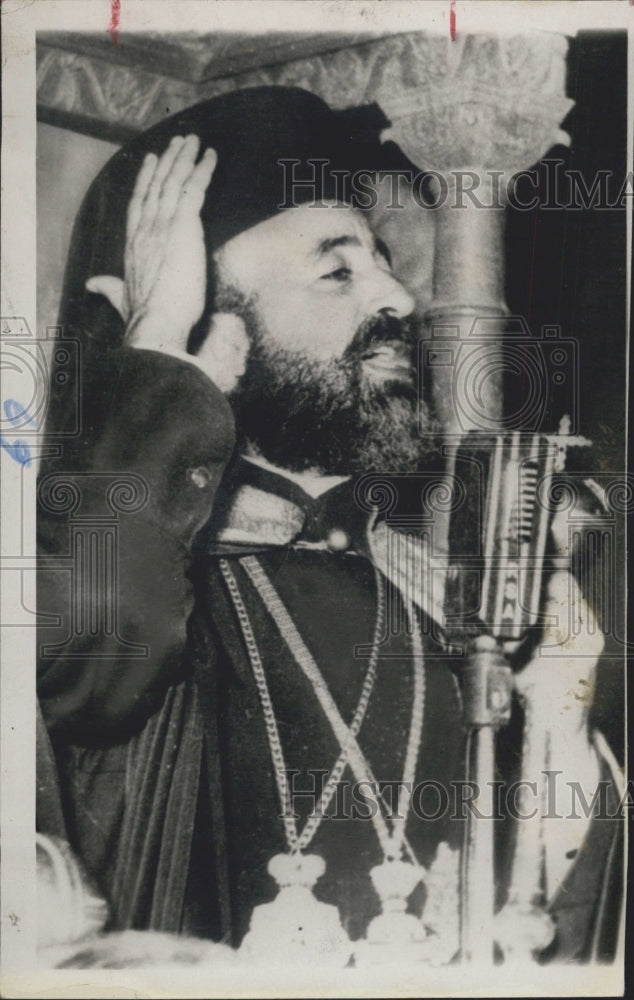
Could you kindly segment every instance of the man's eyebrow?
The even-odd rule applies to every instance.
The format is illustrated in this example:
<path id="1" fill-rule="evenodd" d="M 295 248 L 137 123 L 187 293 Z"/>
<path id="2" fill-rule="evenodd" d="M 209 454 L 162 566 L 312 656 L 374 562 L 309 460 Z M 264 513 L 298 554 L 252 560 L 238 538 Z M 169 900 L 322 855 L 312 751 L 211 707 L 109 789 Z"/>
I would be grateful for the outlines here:
<path id="1" fill-rule="evenodd" d="M 342 246 L 361 246 L 361 242 L 359 238 L 348 234 L 344 234 L 336 237 L 329 237 L 324 239 L 319 242 L 314 252 L 316 256 L 320 257 L 324 256 L 331 251 Z"/>
<path id="2" fill-rule="evenodd" d="M 334 249 L 344 246 L 362 246 L 361 240 L 357 237 L 348 234 L 344 234 L 336 237 L 329 237 L 320 241 L 315 250 L 315 254 L 318 258 L 324 256 Z M 374 238 L 374 252 L 378 252 L 391 266 L 391 254 L 386 244 L 379 238 Z"/>

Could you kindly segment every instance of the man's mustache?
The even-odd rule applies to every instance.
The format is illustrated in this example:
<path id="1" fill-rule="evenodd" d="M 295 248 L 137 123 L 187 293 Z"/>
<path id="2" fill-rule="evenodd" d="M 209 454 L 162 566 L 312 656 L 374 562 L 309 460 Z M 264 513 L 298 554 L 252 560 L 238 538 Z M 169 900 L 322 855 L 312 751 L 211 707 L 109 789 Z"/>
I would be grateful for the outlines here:
<path id="1" fill-rule="evenodd" d="M 400 342 L 407 346 L 414 352 L 417 341 L 417 324 L 409 318 L 402 318 L 391 315 L 380 314 L 363 323 L 358 329 L 343 355 L 347 359 L 359 359 L 376 345 L 387 342 Z"/>

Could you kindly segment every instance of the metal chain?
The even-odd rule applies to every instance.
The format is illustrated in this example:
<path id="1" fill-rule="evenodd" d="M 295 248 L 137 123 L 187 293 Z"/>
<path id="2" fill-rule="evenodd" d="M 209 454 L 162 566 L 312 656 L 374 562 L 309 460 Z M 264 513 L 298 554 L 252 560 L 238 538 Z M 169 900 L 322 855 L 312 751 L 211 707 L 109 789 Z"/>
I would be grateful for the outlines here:
<path id="1" fill-rule="evenodd" d="M 219 563 L 236 611 L 261 701 L 266 729 L 277 783 L 287 844 L 292 853 L 298 850 L 298 834 L 287 784 L 280 776 L 286 773 L 286 769 L 275 714 L 273 709 L 263 666 L 247 613 L 234 575 L 227 561 L 222 558 Z"/>
<path id="2" fill-rule="evenodd" d="M 403 783 L 399 786 L 397 816 L 392 816 L 393 828 L 391 832 L 382 813 L 378 786 L 367 761 L 356 740 L 356 736 L 344 722 L 321 673 L 263 568 L 255 557 L 246 557 L 240 560 L 265 604 L 298 664 L 310 682 L 357 779 L 377 791 L 371 818 L 386 858 L 397 858 L 404 849 L 412 862 L 420 868 L 414 853 L 405 836 L 405 829 L 410 806 L 423 727 L 425 692 L 425 677 L 422 638 L 417 625 L 415 609 L 411 602 L 405 601 L 412 639 L 413 665 L 413 696 L 412 715 L 406 750 Z M 271 728 L 269 738 L 280 740 L 276 729 L 274 734 Z M 317 827 L 323 814 L 317 816 Z M 378 580 L 382 580 L 375 567 Z M 377 628 L 376 635 L 381 635 Z"/>
<path id="3" fill-rule="evenodd" d="M 313 838 L 328 808 L 348 762 L 350 740 L 356 738 L 363 723 L 377 674 L 379 644 L 383 631 L 385 618 L 383 581 L 379 573 L 375 570 L 377 590 L 377 612 L 370 659 L 364 680 L 358 704 L 348 730 L 349 735 L 323 789 L 317 808 L 308 818 L 300 836 L 297 831 L 288 784 L 282 775 L 287 773 L 279 733 L 265 673 L 259 651 L 236 579 L 226 560 L 220 560 L 221 569 L 233 601 L 247 648 L 260 698 L 276 776 L 288 846 L 292 852 L 304 851 Z M 245 570 L 251 579 L 251 567 L 244 565 Z M 258 590 L 257 583 L 252 581 Z"/>
<path id="4" fill-rule="evenodd" d="M 405 600 L 405 607 L 411 635 L 413 662 L 412 714 L 403 772 L 403 784 L 399 787 L 397 815 L 392 817 L 393 828 L 391 837 L 397 848 L 396 858 L 401 847 L 405 845 L 405 828 L 410 809 L 423 730 L 426 689 L 426 679 L 424 667 L 422 639 L 412 602 Z"/>

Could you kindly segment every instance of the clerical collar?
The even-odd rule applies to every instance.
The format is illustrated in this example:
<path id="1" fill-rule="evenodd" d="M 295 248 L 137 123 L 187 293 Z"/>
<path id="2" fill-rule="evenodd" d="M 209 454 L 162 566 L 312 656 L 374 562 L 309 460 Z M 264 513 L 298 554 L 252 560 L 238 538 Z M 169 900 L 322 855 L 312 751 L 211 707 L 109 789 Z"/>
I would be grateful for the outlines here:
<path id="1" fill-rule="evenodd" d="M 303 492 L 316 499 L 342 483 L 350 480 L 351 476 L 326 476 L 316 472 L 308 471 L 297 473 L 282 469 L 273 465 L 260 456 L 252 455 L 242 455 L 242 459 L 276 475 L 289 480 L 301 488 Z"/>
<path id="2" fill-rule="evenodd" d="M 263 462 L 249 460 L 240 455 L 226 472 L 217 495 L 212 518 L 205 532 L 207 551 L 211 553 L 226 551 L 227 546 L 249 549 L 292 544 L 347 549 L 363 541 L 367 515 L 362 514 L 354 500 L 352 479 L 341 477 L 328 477 L 328 487 L 314 497 L 304 486 L 316 492 L 316 477 L 298 477 L 285 474 Z"/>
<path id="3" fill-rule="evenodd" d="M 355 499 L 353 479 L 340 482 L 315 499 L 297 482 L 269 468 L 237 457 L 227 470 L 217 494 L 213 516 L 194 544 L 198 552 L 213 556 L 232 554 L 242 555 L 282 546 L 324 549 L 334 552 L 364 554 L 403 594 L 407 593 L 424 613 L 442 625 L 444 612 L 446 566 L 432 556 L 427 538 L 422 537 L 414 544 L 408 535 L 395 531 L 382 519 L 361 510 Z"/>

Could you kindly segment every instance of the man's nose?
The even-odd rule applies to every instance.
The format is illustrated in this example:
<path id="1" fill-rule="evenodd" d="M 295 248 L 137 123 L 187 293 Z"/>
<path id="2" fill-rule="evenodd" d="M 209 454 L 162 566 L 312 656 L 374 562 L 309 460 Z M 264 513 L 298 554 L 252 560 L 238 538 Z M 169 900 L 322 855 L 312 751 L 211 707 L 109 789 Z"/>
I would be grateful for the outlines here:
<path id="1" fill-rule="evenodd" d="M 373 277 L 368 283 L 370 290 L 371 309 L 374 312 L 401 318 L 408 316 L 413 310 L 415 306 L 415 301 L 413 297 L 401 283 L 391 274 L 378 268 Z"/>

